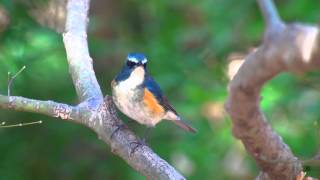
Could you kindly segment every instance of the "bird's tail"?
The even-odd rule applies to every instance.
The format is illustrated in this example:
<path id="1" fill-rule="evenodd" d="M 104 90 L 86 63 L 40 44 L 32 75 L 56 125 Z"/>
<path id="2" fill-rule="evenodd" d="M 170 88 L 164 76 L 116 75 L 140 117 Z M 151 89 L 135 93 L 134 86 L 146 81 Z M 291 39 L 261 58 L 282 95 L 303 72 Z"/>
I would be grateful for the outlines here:
<path id="1" fill-rule="evenodd" d="M 172 122 L 173 122 L 178 126 L 187 131 L 194 133 L 198 132 L 197 131 L 196 129 L 192 127 L 185 121 L 180 118 L 179 120 L 172 120 Z"/>

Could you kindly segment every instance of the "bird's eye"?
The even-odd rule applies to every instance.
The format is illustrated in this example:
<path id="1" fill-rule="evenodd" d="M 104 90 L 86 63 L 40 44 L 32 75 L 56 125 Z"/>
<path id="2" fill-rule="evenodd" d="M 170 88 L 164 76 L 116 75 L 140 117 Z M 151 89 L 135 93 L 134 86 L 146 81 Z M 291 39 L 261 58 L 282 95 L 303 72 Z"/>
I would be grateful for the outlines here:
<path id="1" fill-rule="evenodd" d="M 135 66 L 136 64 L 136 63 L 131 61 L 127 61 L 127 65 L 131 68 Z"/>

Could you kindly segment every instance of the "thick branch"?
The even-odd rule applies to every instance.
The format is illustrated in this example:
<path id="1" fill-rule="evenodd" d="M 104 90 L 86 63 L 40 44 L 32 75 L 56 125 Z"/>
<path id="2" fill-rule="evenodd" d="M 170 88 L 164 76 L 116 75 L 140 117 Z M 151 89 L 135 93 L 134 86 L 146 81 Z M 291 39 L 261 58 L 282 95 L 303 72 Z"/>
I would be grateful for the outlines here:
<path id="1" fill-rule="evenodd" d="M 53 117 L 58 117 L 62 119 L 66 119 L 71 120 L 79 119 L 79 113 L 77 109 L 75 107 L 64 104 L 51 101 L 43 101 L 30 99 L 22 97 L 12 96 L 9 97 L 7 96 L 0 95 L 0 108 L 3 109 L 10 109 L 20 111 L 31 112 L 38 113 Z"/>
<path id="2" fill-rule="evenodd" d="M 68 59 L 69 66 L 69 70 L 71 74 L 78 96 L 81 101 L 90 100 L 90 101 L 95 100 L 95 105 L 103 102 L 103 96 L 96 78 L 93 68 L 92 64 L 92 60 L 89 54 L 88 48 L 87 39 L 86 29 L 88 20 L 87 16 L 89 7 L 89 0 L 69 0 L 67 10 L 66 31 L 63 35 L 64 42 Z"/>
<path id="3" fill-rule="evenodd" d="M 283 71 L 289 71 L 302 73 L 314 69 L 320 69 L 320 54 L 319 28 L 313 26 L 309 26 L 297 24 L 293 24 L 285 27 L 284 31 L 271 34 L 275 37 L 268 41 L 264 42 L 256 51 L 248 55 L 244 63 L 234 78 L 229 85 L 229 98 L 226 104 L 226 108 L 232 118 L 233 124 L 233 132 L 236 137 L 241 139 L 247 150 L 253 157 L 263 172 L 259 177 L 263 179 L 293 179 L 298 175 L 301 170 L 301 164 L 298 160 L 292 153 L 289 147 L 283 142 L 282 138 L 275 133 L 267 122 L 259 107 L 260 99 L 260 91 L 264 83 Z"/>

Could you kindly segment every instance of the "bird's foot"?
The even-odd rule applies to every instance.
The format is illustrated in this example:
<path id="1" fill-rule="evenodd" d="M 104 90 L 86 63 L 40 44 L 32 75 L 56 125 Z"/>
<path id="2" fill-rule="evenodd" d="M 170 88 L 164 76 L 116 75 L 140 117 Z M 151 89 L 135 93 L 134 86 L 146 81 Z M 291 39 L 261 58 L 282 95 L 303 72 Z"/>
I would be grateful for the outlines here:
<path id="1" fill-rule="evenodd" d="M 147 145 L 146 143 L 146 139 L 144 138 L 142 139 L 140 139 L 136 141 L 130 143 L 131 150 L 130 155 L 131 155 L 136 152 L 136 150 L 140 147 L 146 146 Z"/>
<path id="2" fill-rule="evenodd" d="M 120 130 L 125 129 L 127 129 L 129 127 L 125 124 L 124 123 L 115 125 L 116 127 L 116 128 L 112 133 L 110 137 L 110 139 L 112 139 L 116 133 Z"/>

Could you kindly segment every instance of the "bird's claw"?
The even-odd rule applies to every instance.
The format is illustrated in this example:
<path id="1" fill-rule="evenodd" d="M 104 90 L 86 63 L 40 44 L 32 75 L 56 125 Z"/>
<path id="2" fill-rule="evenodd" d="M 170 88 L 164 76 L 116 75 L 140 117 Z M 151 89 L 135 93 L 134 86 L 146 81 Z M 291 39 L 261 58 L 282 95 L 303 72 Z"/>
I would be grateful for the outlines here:
<path id="1" fill-rule="evenodd" d="M 146 142 L 147 141 L 143 138 L 142 140 L 134 141 L 135 142 L 130 142 L 131 151 L 130 154 L 131 155 L 136 152 L 136 149 L 137 151 L 138 147 L 142 147 L 147 145 Z M 134 145 L 133 147 L 131 146 Z"/>
<path id="2" fill-rule="evenodd" d="M 110 137 L 111 140 L 114 136 L 119 130 L 128 128 L 129 127 L 125 124 L 119 124 L 115 125 L 117 127 L 112 133 Z"/>

